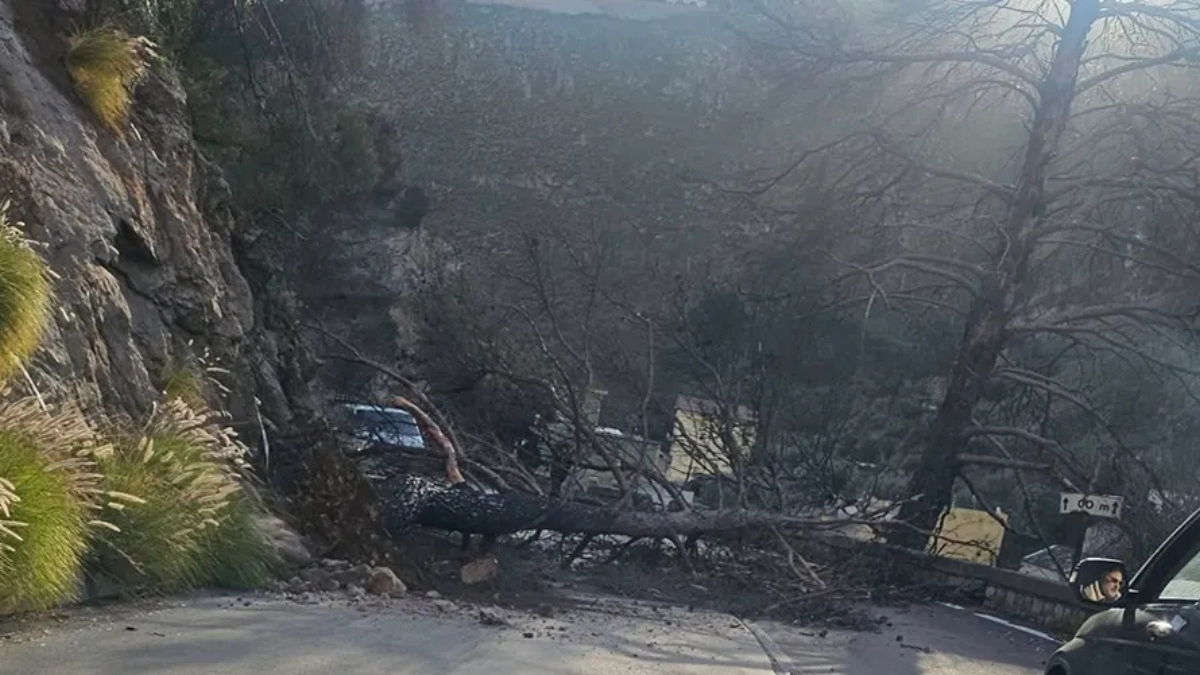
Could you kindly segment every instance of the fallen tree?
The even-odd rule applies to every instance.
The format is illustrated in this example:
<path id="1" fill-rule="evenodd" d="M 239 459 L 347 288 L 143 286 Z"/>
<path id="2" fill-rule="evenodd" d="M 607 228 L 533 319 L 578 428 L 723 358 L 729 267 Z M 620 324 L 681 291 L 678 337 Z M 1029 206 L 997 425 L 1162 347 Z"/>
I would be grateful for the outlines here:
<path id="1" fill-rule="evenodd" d="M 444 453 L 447 479 L 443 482 L 408 473 L 384 455 L 376 455 L 363 461 L 363 470 L 378 494 L 384 528 L 394 537 L 399 537 L 418 526 L 492 537 L 525 531 L 548 530 L 569 534 L 672 538 L 733 531 L 749 528 L 832 529 L 852 524 L 880 524 L 869 519 L 847 519 L 807 518 L 747 509 L 700 510 L 688 508 L 672 511 L 639 511 L 631 508 L 601 506 L 514 490 L 485 490 L 467 483 L 459 472 L 456 449 L 428 415 L 407 399 L 397 398 L 390 404 L 412 412 L 425 436 Z"/>
<path id="2" fill-rule="evenodd" d="M 626 508 L 611 508 L 511 490 L 491 492 L 464 483 L 443 484 L 425 477 L 408 475 L 376 487 L 380 495 L 385 528 L 395 536 L 419 526 L 475 534 L 495 536 L 539 529 L 565 533 L 643 537 L 687 536 L 752 528 L 830 529 L 865 521 L 804 518 L 744 509 L 660 511 L 638 511 Z"/>
<path id="3" fill-rule="evenodd" d="M 387 404 L 412 412 L 430 448 L 441 460 L 430 473 L 428 459 L 387 452 L 362 452 L 352 459 L 339 453 L 340 458 L 357 466 L 353 480 L 325 488 L 327 493 L 362 483 L 370 494 L 353 502 L 371 505 L 338 512 L 325 520 L 340 534 L 331 551 L 351 554 L 365 547 L 397 545 L 404 557 L 391 559 L 389 564 L 402 566 L 404 576 L 418 584 L 437 568 L 419 563 L 423 542 L 413 534 L 424 528 L 461 533 L 465 550 L 471 534 L 483 536 L 485 551 L 497 536 L 526 532 L 553 532 L 564 535 L 558 546 L 564 567 L 581 557 L 587 548 L 608 549 L 608 555 L 591 558 L 604 566 L 637 549 L 654 560 L 663 560 L 659 545 L 670 540 L 683 568 L 717 595 L 739 598 L 739 611 L 775 616 L 813 616 L 813 612 L 832 611 L 834 600 L 865 597 L 869 584 L 893 585 L 896 571 L 870 557 L 845 552 L 846 538 L 837 529 L 860 523 L 877 528 L 897 525 L 880 522 L 871 511 L 856 517 L 800 517 L 747 508 L 699 509 L 685 506 L 669 511 L 642 511 L 623 498 L 614 505 L 591 504 L 529 491 L 480 487 L 463 477 L 454 443 L 423 410 L 407 399 L 392 399 Z M 361 524 L 367 513 L 381 541 L 362 536 L 362 527 L 343 528 L 343 522 Z M 663 592 L 693 592 L 699 585 L 684 583 L 678 588 L 662 587 Z M 698 539 L 708 539 L 709 546 L 695 547 Z M 831 548 L 829 541 L 842 543 L 843 549 Z M 479 458 L 464 463 L 474 468 Z"/>

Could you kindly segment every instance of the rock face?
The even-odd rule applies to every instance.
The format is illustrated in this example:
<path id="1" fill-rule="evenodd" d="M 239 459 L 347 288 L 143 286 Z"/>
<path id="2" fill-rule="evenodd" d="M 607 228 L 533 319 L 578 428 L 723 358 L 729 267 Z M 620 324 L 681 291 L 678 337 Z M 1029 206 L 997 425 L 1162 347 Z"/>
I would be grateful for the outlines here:
<path id="1" fill-rule="evenodd" d="M 137 89 L 130 128 L 122 140 L 103 130 L 75 94 L 62 62 L 71 6 L 40 0 L 0 0 L 0 200 L 11 200 L 10 217 L 24 222 L 27 235 L 45 246 L 45 254 L 58 276 L 55 320 L 31 371 L 39 389 L 58 385 L 107 410 L 139 415 L 151 405 L 168 371 L 207 351 L 212 364 L 233 373 L 223 383 L 232 390 L 226 403 L 237 420 L 255 420 L 254 395 L 263 400 L 263 414 L 279 425 L 287 425 L 294 402 L 304 396 L 297 343 L 286 333 L 269 330 L 242 269 L 253 263 L 250 239 L 233 213 L 229 190 L 217 170 L 198 153 L 191 137 L 183 87 L 168 69 L 159 68 Z"/>
<path id="2" fill-rule="evenodd" d="M 428 206 L 419 187 L 384 184 L 374 192 L 326 206 L 312 216 L 312 223 L 321 233 L 320 242 L 304 248 L 293 281 L 298 297 L 306 308 L 307 339 L 322 353 L 345 353 L 342 347 L 329 341 L 321 330 L 331 331 L 344 338 L 365 356 L 382 364 L 394 364 L 403 354 L 404 345 L 412 331 L 403 308 L 403 299 L 418 287 L 423 266 L 440 255 L 440 247 L 418 228 Z M 320 378 L 335 395 L 382 398 L 389 383 L 377 373 L 356 364 L 327 360 Z"/>
<path id="3" fill-rule="evenodd" d="M 479 274 L 500 299 L 524 291 L 495 273 L 522 263 L 521 231 L 552 226 L 579 232 L 600 226 L 622 240 L 625 253 L 652 257 L 666 245 L 674 258 L 710 253 L 721 237 L 744 237 L 739 217 L 714 210 L 712 194 L 700 182 L 750 165 L 761 166 L 773 160 L 755 155 L 771 116 L 799 119 L 785 97 L 772 101 L 771 87 L 748 62 L 747 43 L 726 30 L 729 16 L 695 3 L 507 0 L 455 3 L 442 19 L 415 28 L 404 3 L 370 0 L 370 68 L 373 81 L 388 83 L 367 95 L 379 115 L 398 129 L 396 145 L 403 164 L 399 179 L 426 189 L 431 210 L 417 233 L 401 225 L 395 193 L 372 194 L 323 214 L 313 224 L 332 236 L 315 243 L 298 281 L 302 300 L 323 323 L 373 359 L 389 365 L 406 361 L 405 297 L 418 284 L 421 265 L 451 265 L 430 242 L 449 241 L 467 275 Z M 378 385 L 362 368 L 327 362 L 321 380 L 347 396 Z M 776 135 L 770 146 L 796 141 L 794 129 Z"/>
<path id="4" fill-rule="evenodd" d="M 375 80 L 393 83 L 380 93 L 379 107 L 402 128 L 406 177 L 431 188 L 435 198 L 429 227 L 452 240 L 479 239 L 483 247 L 498 247 L 496 237 L 530 219 L 559 220 L 566 226 L 582 226 L 598 217 L 635 222 L 648 234 L 685 233 L 702 219 L 722 220 L 702 197 L 699 183 L 738 169 L 738 161 L 749 161 L 772 118 L 789 113 L 786 97 L 770 102 L 771 85 L 750 62 L 749 43 L 726 29 L 732 17 L 715 10 L 656 2 L 605 3 L 601 11 L 586 1 L 546 3 L 502 0 L 496 2 L 460 3 L 454 17 L 425 30 L 409 27 L 401 3 L 378 3 L 372 14 L 371 64 Z M 685 236 L 673 241 L 675 247 L 688 243 Z"/>

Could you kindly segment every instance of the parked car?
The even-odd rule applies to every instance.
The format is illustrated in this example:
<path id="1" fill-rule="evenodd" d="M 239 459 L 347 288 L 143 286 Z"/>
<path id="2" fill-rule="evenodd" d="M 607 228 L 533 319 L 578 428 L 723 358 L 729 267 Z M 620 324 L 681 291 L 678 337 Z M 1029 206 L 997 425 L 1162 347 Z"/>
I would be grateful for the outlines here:
<path id="1" fill-rule="evenodd" d="M 1085 620 L 1072 639 L 1060 647 L 1047 662 L 1046 675 L 1192 675 L 1200 673 L 1200 510 L 1166 539 L 1130 580 L 1124 562 L 1112 559 L 1091 558 L 1080 561 L 1069 580 L 1081 603 L 1103 610 Z"/>
<path id="2" fill-rule="evenodd" d="M 405 410 L 368 404 L 340 404 L 337 409 L 337 427 L 359 442 L 361 450 L 374 450 L 378 449 L 391 450 L 399 449 L 418 452 L 424 452 L 426 448 L 425 442 L 415 419 L 412 414 Z"/>

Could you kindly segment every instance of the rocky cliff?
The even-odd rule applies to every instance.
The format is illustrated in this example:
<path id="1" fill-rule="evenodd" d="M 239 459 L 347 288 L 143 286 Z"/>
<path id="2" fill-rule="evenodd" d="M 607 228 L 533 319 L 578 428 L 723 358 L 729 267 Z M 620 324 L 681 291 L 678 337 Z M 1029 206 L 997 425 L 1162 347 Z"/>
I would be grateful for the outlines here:
<path id="1" fill-rule="evenodd" d="M 64 35 L 86 3 L 75 0 L 0 0 L 0 199 L 12 200 L 11 214 L 42 244 L 58 276 L 56 321 L 30 375 L 40 389 L 58 382 L 98 405 L 130 413 L 144 412 L 170 371 L 207 351 L 227 371 L 228 405 L 238 420 L 253 421 L 255 395 L 270 419 L 285 426 L 295 405 L 306 402 L 309 364 L 292 326 L 297 310 L 283 286 L 294 284 L 305 307 L 304 323 L 325 325 L 386 363 L 401 356 L 406 325 L 401 301 L 422 265 L 446 262 L 416 226 L 424 209 L 406 185 L 422 185 L 434 204 L 428 229 L 478 256 L 504 251 L 503 234 L 528 219 L 576 224 L 621 221 L 641 252 L 666 240 L 674 251 L 713 245 L 696 230 L 730 228 L 723 216 L 706 209 L 695 178 L 717 176 L 753 144 L 765 84 L 751 76 L 737 42 L 724 29 L 723 18 L 706 10 L 645 3 L 615 16 L 457 3 L 453 19 L 424 32 L 412 30 L 395 3 L 375 3 L 371 75 L 382 83 L 372 101 L 399 128 L 403 173 L 381 189 L 328 207 L 313 215 L 313 237 L 282 283 L 251 226 L 238 216 L 219 170 L 198 153 L 192 140 L 182 87 L 169 69 L 159 68 L 138 88 L 129 132 L 120 139 L 103 130 L 77 98 L 63 65 Z M 360 373 L 329 367 L 325 380 L 347 391 L 366 385 Z"/>
<path id="2" fill-rule="evenodd" d="M 507 0 L 500 2 L 446 2 L 436 19 L 414 25 L 404 3 L 381 0 L 371 2 L 368 98 L 375 111 L 398 127 L 403 182 L 425 189 L 433 207 L 418 233 L 399 226 L 389 200 L 374 196 L 330 210 L 317 225 L 332 236 L 314 242 L 299 288 L 302 300 L 324 324 L 379 361 L 394 363 L 405 355 L 404 296 L 414 288 L 418 250 L 430 265 L 444 263 L 428 245 L 430 238 L 450 243 L 466 269 L 500 295 L 500 276 L 522 231 L 548 225 L 580 231 L 599 226 L 621 240 L 624 253 L 642 256 L 668 255 L 676 261 L 711 253 L 723 236 L 739 236 L 739 218 L 717 210 L 705 181 L 727 177 L 744 165 L 758 163 L 765 116 L 789 114 L 786 105 L 764 110 L 772 85 L 751 67 L 745 41 L 728 31 L 729 14 L 694 3 Z M 367 381 L 363 370 L 339 366 L 326 369 L 324 381 L 348 394 Z"/>
<path id="3" fill-rule="evenodd" d="M 301 254 L 295 268 L 294 286 L 305 308 L 303 323 L 306 337 L 323 364 L 320 380 L 328 397 L 383 398 L 389 393 L 396 395 L 395 386 L 382 372 L 358 362 L 338 359 L 356 353 L 391 368 L 406 356 L 406 345 L 412 342 L 415 329 L 402 300 L 419 289 L 422 272 L 444 254 L 446 249 L 419 229 L 427 204 L 420 188 L 382 182 L 375 191 L 321 207 L 312 216 L 310 229 L 319 232 L 319 239 L 300 243 Z"/>
<path id="4" fill-rule="evenodd" d="M 646 2 L 603 3 L 607 13 L 587 11 L 588 2 L 553 3 L 554 10 L 515 0 L 510 3 L 452 3 L 453 15 L 427 29 L 409 27 L 398 3 L 378 3 L 372 14 L 371 66 L 373 80 L 389 86 L 374 89 L 375 102 L 403 128 L 406 176 L 423 184 L 433 184 L 441 199 L 430 223 L 474 234 L 502 227 L 504 210 L 496 208 L 504 194 L 519 190 L 544 202 L 553 197 L 589 207 L 616 203 L 642 222 L 669 226 L 699 216 L 690 192 L 698 180 L 711 179 L 735 168 L 755 142 L 764 112 L 761 104 L 769 85 L 748 63 L 747 42 L 728 30 L 729 16 L 714 10 Z"/>
<path id="5" fill-rule="evenodd" d="M 285 300 L 252 291 L 252 281 L 264 290 L 272 268 L 255 253 L 254 235 L 237 216 L 221 173 L 196 151 L 189 125 L 182 85 L 168 67 L 157 68 L 137 90 L 130 127 L 122 139 L 103 130 L 75 94 L 62 61 L 66 47 L 63 36 L 79 3 L 63 0 L 0 0 L 0 200 L 11 200 L 10 218 L 23 222 L 28 236 L 42 244 L 56 276 L 56 318 L 30 376 L 40 389 L 59 386 L 106 410 L 136 414 L 150 406 L 170 370 L 195 362 L 196 356 L 208 352 L 210 363 L 229 372 L 220 378 L 230 390 L 226 404 L 239 422 L 255 421 L 254 398 L 261 398 L 263 414 L 279 425 L 287 425 L 295 406 L 304 402 L 303 353 L 283 318 Z"/>

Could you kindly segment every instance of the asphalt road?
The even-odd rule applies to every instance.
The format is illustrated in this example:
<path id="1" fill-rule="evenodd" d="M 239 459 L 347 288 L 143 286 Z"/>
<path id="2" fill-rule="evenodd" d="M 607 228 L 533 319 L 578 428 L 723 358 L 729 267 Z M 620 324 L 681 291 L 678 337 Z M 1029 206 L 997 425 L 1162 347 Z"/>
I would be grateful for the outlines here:
<path id="1" fill-rule="evenodd" d="M 394 601 L 387 606 L 352 605 L 341 601 L 301 604 L 279 599 L 255 598 L 240 602 L 232 599 L 199 598 L 150 609 L 82 613 L 60 621 L 22 627 L 0 643 L 0 673 L 11 675 L 442 675 L 450 673 L 465 675 L 592 675 L 596 673 L 704 675 L 772 675 L 771 662 L 752 633 L 727 615 L 647 610 L 644 616 L 606 611 L 572 611 L 549 617 L 510 612 L 503 615 L 509 626 L 484 626 L 477 611 L 466 608 L 445 609 L 447 602 L 422 599 Z"/>
<path id="2" fill-rule="evenodd" d="M 974 611 L 938 605 L 916 605 L 905 608 L 877 609 L 887 620 L 879 633 L 840 631 L 817 631 L 775 624 L 761 624 L 761 628 L 790 661 L 782 670 L 791 670 L 794 675 L 824 673 L 835 675 L 1043 675 L 1045 661 L 1059 644 L 1045 636 L 1040 637 L 978 616 Z"/>
<path id="3" fill-rule="evenodd" d="M 957 610 L 935 606 L 883 611 L 889 622 L 880 633 L 825 632 L 767 623 L 749 626 L 729 616 L 617 601 L 598 603 L 544 617 L 525 612 L 499 612 L 507 626 L 489 626 L 480 621 L 479 610 L 424 598 L 357 604 L 339 599 L 310 598 L 306 604 L 268 596 L 244 599 L 203 597 L 134 607 L 74 610 L 69 615 L 15 628 L 0 628 L 0 672 L 4 675 L 270 675 L 356 675 L 479 674 L 565 675 L 601 673 L 699 675 L 772 675 L 777 673 L 847 675 L 1037 675 L 1053 644 Z"/>

